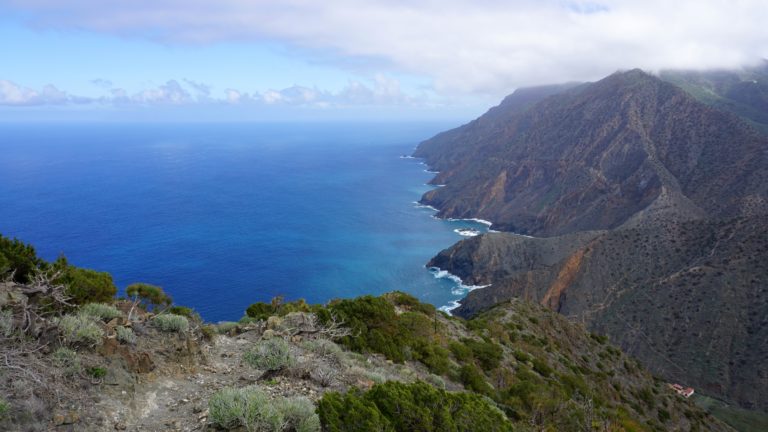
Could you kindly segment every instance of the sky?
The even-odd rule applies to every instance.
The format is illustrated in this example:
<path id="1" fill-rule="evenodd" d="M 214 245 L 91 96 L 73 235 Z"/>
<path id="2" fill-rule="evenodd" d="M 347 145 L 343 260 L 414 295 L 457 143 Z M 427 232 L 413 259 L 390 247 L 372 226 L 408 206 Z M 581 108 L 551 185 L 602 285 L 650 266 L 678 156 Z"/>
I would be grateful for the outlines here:
<path id="1" fill-rule="evenodd" d="M 222 120 L 419 120 L 472 119 L 519 87 L 571 81 L 593 81 L 620 69 L 642 68 L 650 72 L 666 69 L 740 68 L 768 57 L 768 3 L 764 0 L 607 0 L 603 1 L 533 0 L 317 0 L 0 0 L 0 121 L 27 121 L 43 119 Z"/>

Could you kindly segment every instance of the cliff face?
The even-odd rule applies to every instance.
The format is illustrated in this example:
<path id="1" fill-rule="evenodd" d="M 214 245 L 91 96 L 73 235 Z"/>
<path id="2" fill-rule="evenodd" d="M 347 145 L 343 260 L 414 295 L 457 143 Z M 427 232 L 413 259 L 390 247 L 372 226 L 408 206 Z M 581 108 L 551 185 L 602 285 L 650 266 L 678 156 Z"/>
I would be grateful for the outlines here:
<path id="1" fill-rule="evenodd" d="M 649 206 L 666 218 L 689 219 L 707 216 L 723 217 L 739 215 L 745 209 L 762 213 L 766 208 L 766 139 L 733 115 L 715 110 L 697 101 L 677 87 L 640 71 L 614 74 L 596 83 L 569 88 L 548 96 L 541 92 L 539 101 L 530 105 L 510 102 L 525 98 L 511 96 L 502 104 L 472 123 L 422 143 L 414 154 L 439 171 L 433 182 L 447 186 L 426 193 L 421 202 L 440 208 L 439 216 L 460 218 L 475 217 L 491 220 L 499 229 L 541 236 L 557 235 L 582 230 L 616 228 Z"/>
<path id="2" fill-rule="evenodd" d="M 440 171 L 434 182 L 446 185 L 424 195 L 423 202 L 439 208 L 443 217 L 479 217 L 493 221 L 495 229 L 542 236 L 535 238 L 507 233 L 493 233 L 465 240 L 437 255 L 428 265 L 448 270 L 469 283 L 493 286 L 471 292 L 455 313 L 470 317 L 496 303 L 517 297 L 533 300 L 605 334 L 661 376 L 683 382 L 751 409 L 768 410 L 768 377 L 762 366 L 768 352 L 768 288 L 768 139 L 737 116 L 708 106 L 670 83 L 636 70 L 609 76 L 601 81 L 560 90 L 522 108 L 510 109 L 502 119 L 503 104 L 496 108 L 495 121 L 482 118 L 461 128 L 425 141 L 415 153 Z"/>
<path id="3" fill-rule="evenodd" d="M 454 313 L 471 317 L 493 304 L 513 298 L 525 298 L 542 304 L 588 326 L 593 330 L 606 335 L 656 373 L 668 379 L 684 382 L 710 394 L 725 395 L 742 406 L 766 410 L 768 379 L 764 366 L 768 337 L 768 289 L 764 286 L 768 276 L 768 227 L 760 216 L 727 221 L 665 223 L 653 228 L 643 227 L 601 232 L 588 232 L 553 238 L 529 238 L 507 233 L 494 233 L 465 240 L 435 257 L 430 264 L 447 270 L 474 284 L 492 284 L 492 287 L 471 292 Z"/>

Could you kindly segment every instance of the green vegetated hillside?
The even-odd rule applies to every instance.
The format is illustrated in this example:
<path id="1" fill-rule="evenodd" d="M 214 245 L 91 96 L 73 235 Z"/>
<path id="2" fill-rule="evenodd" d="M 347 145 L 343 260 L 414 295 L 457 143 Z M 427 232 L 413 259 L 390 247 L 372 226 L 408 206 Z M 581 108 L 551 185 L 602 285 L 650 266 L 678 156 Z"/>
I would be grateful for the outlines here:
<path id="1" fill-rule="evenodd" d="M 768 377 L 763 366 L 768 351 L 766 267 L 768 260 L 768 136 L 756 128 L 767 111 L 763 100 L 764 66 L 747 71 L 714 73 L 664 73 L 661 78 L 636 70 L 618 72 L 600 81 L 546 91 L 517 91 L 480 118 L 421 143 L 413 155 L 424 158 L 430 167 L 439 171 L 432 183 L 444 185 L 426 193 L 421 202 L 438 208 L 441 217 L 490 219 L 494 229 L 537 237 L 494 232 L 461 242 L 439 254 L 428 265 L 453 272 L 468 283 L 492 286 L 471 292 L 456 312 L 467 318 L 510 298 L 523 298 L 543 305 L 585 324 L 589 330 L 605 335 L 660 376 L 763 415 L 768 411 Z M 717 98 L 706 102 L 692 88 L 709 88 Z M 726 99 L 748 106 L 751 111 L 724 106 Z M 518 94 L 529 94 L 524 103 L 514 104 Z"/>
<path id="2" fill-rule="evenodd" d="M 4 282 L 0 283 L 0 378 L 0 427 L 4 430 L 47 430 L 98 431 L 108 430 L 393 431 L 559 431 L 608 430 L 612 431 L 725 430 L 729 428 L 672 390 L 608 340 L 539 305 L 516 299 L 505 302 L 468 320 L 451 317 L 401 292 L 332 301 L 325 305 L 309 305 L 302 301 L 254 303 L 239 322 L 204 324 L 192 310 L 172 304 L 161 288 L 143 284 L 132 285 L 126 299 L 102 298 L 103 290 L 94 290 L 98 303 L 81 296 L 78 303 L 69 302 L 86 281 L 58 279 L 50 265 L 36 258 L 31 247 L 4 239 L 0 253 L 6 263 L 29 262 L 25 278 L 14 264 L 4 266 Z"/>

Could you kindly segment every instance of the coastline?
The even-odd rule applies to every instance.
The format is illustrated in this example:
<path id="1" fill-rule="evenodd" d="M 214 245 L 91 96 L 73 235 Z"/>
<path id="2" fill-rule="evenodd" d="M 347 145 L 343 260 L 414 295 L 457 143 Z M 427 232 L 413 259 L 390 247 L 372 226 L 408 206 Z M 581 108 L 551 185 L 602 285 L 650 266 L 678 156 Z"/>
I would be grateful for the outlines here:
<path id="1" fill-rule="evenodd" d="M 428 270 L 436 279 L 440 279 L 444 278 L 452 280 L 457 286 L 451 290 L 452 294 L 459 296 L 460 294 L 463 298 L 452 300 L 449 304 L 438 307 L 438 309 L 452 315 L 451 311 L 459 307 L 460 303 L 469 292 L 479 289 L 490 287 L 492 284 L 482 285 L 466 285 L 460 277 L 438 267 L 429 267 Z"/>
<path id="2" fill-rule="evenodd" d="M 427 267 L 427 270 L 437 279 L 449 279 L 455 283 L 455 287 L 451 289 L 451 293 L 462 298 L 452 300 L 446 305 L 439 306 L 438 309 L 452 316 L 451 311 L 459 307 L 462 301 L 469 292 L 479 289 L 490 287 L 492 284 L 482 285 L 468 285 L 458 276 L 437 267 Z M 460 222 L 465 221 L 478 223 L 487 226 L 487 233 L 496 232 L 501 231 L 491 230 L 493 222 L 485 219 L 477 218 L 442 218 L 433 213 L 430 217 L 439 220 L 454 222 Z M 439 174 L 439 171 L 433 171 L 429 165 L 422 158 L 418 158 L 413 156 L 401 156 L 401 159 L 422 159 L 419 164 L 428 167 L 422 171 L 433 174 Z M 428 209 L 436 213 L 440 213 L 440 209 L 428 204 L 417 201 L 413 202 L 416 208 Z M 461 228 L 452 230 L 462 237 L 471 237 L 485 233 L 479 232 L 471 235 L 463 234 Z M 428 183 L 425 185 L 435 188 L 444 187 L 444 184 L 436 185 Z"/>

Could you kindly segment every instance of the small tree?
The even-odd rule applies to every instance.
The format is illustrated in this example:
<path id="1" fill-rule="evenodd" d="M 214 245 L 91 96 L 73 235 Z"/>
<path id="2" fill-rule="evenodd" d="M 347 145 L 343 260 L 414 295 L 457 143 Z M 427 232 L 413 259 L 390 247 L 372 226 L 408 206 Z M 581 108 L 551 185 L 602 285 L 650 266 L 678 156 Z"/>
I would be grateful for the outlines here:
<path id="1" fill-rule="evenodd" d="M 168 307 L 172 304 L 172 299 L 164 292 L 162 288 L 154 285 L 143 283 L 136 283 L 129 285 L 126 289 L 126 294 L 134 299 L 135 304 L 140 302 L 145 309 L 150 310 L 156 310 L 160 308 L 164 309 Z"/>

